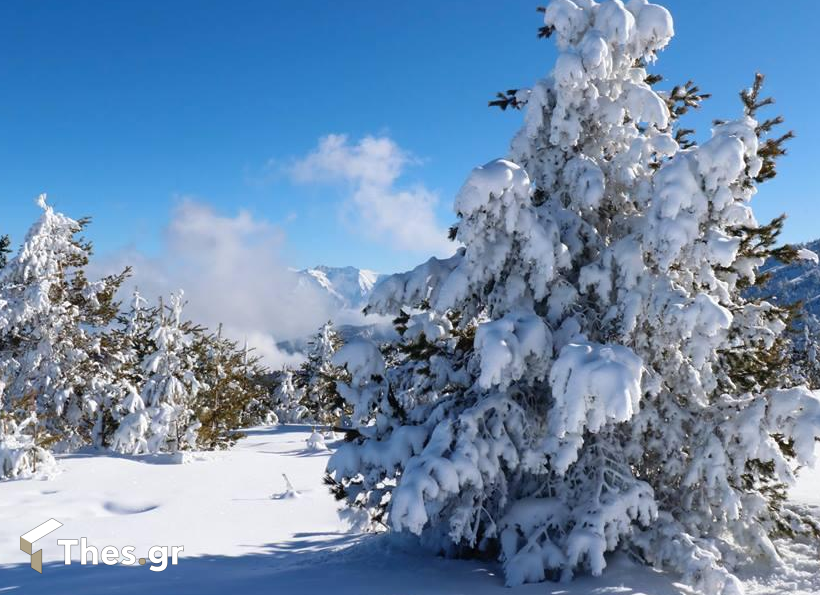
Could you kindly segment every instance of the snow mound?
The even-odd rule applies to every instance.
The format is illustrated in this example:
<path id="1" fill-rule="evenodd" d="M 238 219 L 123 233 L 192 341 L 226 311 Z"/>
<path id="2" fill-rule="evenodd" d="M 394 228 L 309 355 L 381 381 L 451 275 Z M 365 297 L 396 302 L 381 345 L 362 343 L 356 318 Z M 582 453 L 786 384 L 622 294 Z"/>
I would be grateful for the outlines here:
<path id="1" fill-rule="evenodd" d="M 318 431 L 314 430 L 308 438 L 307 437 L 306 444 L 308 451 L 317 452 L 327 451 L 328 449 L 327 445 L 326 445 L 324 436 Z"/>

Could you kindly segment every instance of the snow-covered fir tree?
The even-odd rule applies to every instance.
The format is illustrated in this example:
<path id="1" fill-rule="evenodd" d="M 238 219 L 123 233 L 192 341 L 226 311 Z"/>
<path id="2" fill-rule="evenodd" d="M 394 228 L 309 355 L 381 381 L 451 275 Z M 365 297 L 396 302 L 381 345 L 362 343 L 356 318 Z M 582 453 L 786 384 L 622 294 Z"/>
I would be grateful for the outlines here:
<path id="1" fill-rule="evenodd" d="M 358 428 L 330 460 L 328 481 L 335 493 L 372 522 L 417 534 L 437 550 L 456 555 L 499 555 L 509 585 L 604 571 L 606 553 L 620 547 L 650 563 L 679 571 L 701 593 L 730 595 L 741 591 L 731 569 L 755 558 L 779 559 L 771 537 L 809 529 L 782 501 L 798 467 L 814 463 L 814 443 L 820 432 L 820 399 L 780 374 L 788 313 L 764 300 L 745 300 L 743 290 L 757 281 L 757 270 L 772 253 L 778 225 L 759 225 L 749 205 L 758 185 L 775 175 L 775 163 L 789 135 L 768 137 L 780 119 L 759 120 L 761 77 L 743 95 L 743 113 L 735 120 L 715 123 L 710 139 L 698 145 L 678 120 L 705 97 L 690 83 L 662 93 L 647 68 L 674 35 L 669 11 L 644 0 L 553 0 L 544 10 L 543 37 L 554 37 L 560 53 L 550 76 L 530 88 L 511 91 L 492 104 L 524 109 L 524 123 L 507 157 L 474 170 L 456 197 L 454 236 L 463 246 L 451 259 L 432 259 L 413 271 L 384 280 L 372 295 L 370 310 L 400 316 L 406 354 L 389 363 L 374 344 L 356 339 L 333 356 L 351 375 L 338 389 L 353 409 Z M 412 355 L 412 343 L 422 336 L 428 360 Z"/>
<path id="2" fill-rule="evenodd" d="M 10 238 L 8 235 L 0 236 L 0 269 L 3 269 L 6 265 L 8 261 L 8 257 L 11 252 L 10 244 L 11 244 Z"/>
<path id="3" fill-rule="evenodd" d="M 283 371 L 271 371 L 263 368 L 262 375 L 253 377 L 253 381 L 265 390 L 256 393 L 248 400 L 245 408 L 240 417 L 240 427 L 248 427 L 260 425 L 269 426 L 281 423 L 277 414 L 278 404 L 275 396 L 278 386 L 278 379 Z"/>
<path id="4" fill-rule="evenodd" d="M 5 405 L 5 380 L 0 387 L 0 479 L 23 477 L 30 476 L 38 470 L 47 470 L 55 468 L 56 462 L 50 452 L 36 444 L 36 435 L 33 424 L 36 420 L 34 401 L 27 412 L 18 407 L 13 409 Z M 0 271 L 7 266 L 10 241 L 8 235 L 0 236 Z M 0 313 L 5 308 L 7 304 L 0 302 Z"/>
<path id="5" fill-rule="evenodd" d="M 196 448 L 198 435 L 201 424 L 195 414 L 195 399 L 202 386 L 194 371 L 195 362 L 190 350 L 193 339 L 192 324 L 182 321 L 183 291 L 171 295 L 169 306 L 160 305 L 156 324 L 149 335 L 156 351 L 147 355 L 141 364 L 147 379 L 141 391 L 141 398 L 148 416 L 148 426 L 145 438 L 148 452 L 172 452 Z"/>
<path id="6" fill-rule="evenodd" d="M 813 388 L 820 389 L 820 322 L 814 315 L 809 315 L 803 322 L 802 332 L 794 358 L 798 363 L 799 369 L 802 373 L 807 384 Z"/>
<path id="7" fill-rule="evenodd" d="M 89 220 L 74 220 L 54 211 L 47 203 L 44 195 L 37 200 L 43 212 L 38 221 L 29 231 L 19 251 L 0 271 L 0 401 L 7 432 L 18 436 L 17 441 L 21 442 L 20 432 L 30 434 L 32 446 L 64 450 L 92 441 L 100 404 L 100 388 L 106 384 L 102 332 L 115 316 L 118 306 L 113 297 L 128 271 L 93 282 L 87 279 L 85 272 L 92 246 L 79 236 Z M 2 245 L 4 260 L 7 242 Z"/>
<path id="8" fill-rule="evenodd" d="M 288 367 L 276 372 L 273 378 L 272 409 L 278 420 L 283 423 L 310 423 L 326 426 L 336 426 L 346 423 L 349 408 L 337 389 L 338 383 L 344 381 L 347 375 L 343 368 L 333 363 L 333 357 L 343 344 L 343 340 L 331 321 L 327 321 L 308 342 L 304 361 L 295 369 Z"/>
<path id="9" fill-rule="evenodd" d="M 272 405 L 271 410 L 273 415 L 265 421 L 272 423 L 301 423 L 308 419 L 308 410 L 304 403 L 305 399 L 305 391 L 297 385 L 294 371 L 287 367 L 276 374 L 272 395 Z"/>
<path id="10" fill-rule="evenodd" d="M 337 382 L 344 378 L 344 370 L 332 364 L 332 358 L 344 342 L 329 320 L 309 342 L 305 360 L 295 373 L 293 380 L 295 388 L 302 391 L 302 404 L 306 411 L 304 416 L 314 423 L 325 425 L 337 425 L 343 421 L 346 406 L 337 389 Z"/>
<path id="11" fill-rule="evenodd" d="M 146 372 L 142 365 L 143 361 L 155 348 L 150 338 L 154 326 L 154 322 L 159 316 L 159 308 L 148 308 L 146 299 L 135 289 L 132 294 L 129 310 L 121 315 L 119 328 L 113 330 L 110 341 L 115 345 L 112 372 L 117 379 L 112 383 L 114 395 L 107 410 L 112 422 L 108 425 L 112 430 L 112 434 L 104 433 L 103 446 L 110 446 L 113 450 L 128 454 L 139 454 L 148 452 L 147 439 L 150 421 L 149 414 L 140 393 L 146 381 Z"/>

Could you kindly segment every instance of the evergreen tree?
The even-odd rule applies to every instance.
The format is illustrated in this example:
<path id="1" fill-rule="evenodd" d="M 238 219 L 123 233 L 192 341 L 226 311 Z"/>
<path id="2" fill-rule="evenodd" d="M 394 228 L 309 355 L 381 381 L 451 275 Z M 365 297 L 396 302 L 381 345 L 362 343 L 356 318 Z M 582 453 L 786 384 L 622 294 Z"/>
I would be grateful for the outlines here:
<path id="1" fill-rule="evenodd" d="M 8 261 L 8 256 L 11 252 L 10 243 L 10 239 L 8 235 L 0 236 L 0 269 L 4 268 Z"/>
<path id="2" fill-rule="evenodd" d="M 246 408 L 242 413 L 240 427 L 248 427 L 262 425 L 269 426 L 278 424 L 280 420 L 276 412 L 278 405 L 274 397 L 282 371 L 272 371 L 265 370 L 260 376 L 252 376 L 253 381 L 264 390 L 255 393 L 248 401 Z"/>
<path id="3" fill-rule="evenodd" d="M 198 433 L 201 423 L 197 420 L 194 409 L 196 397 L 202 386 L 195 373 L 195 361 L 191 352 L 194 330 L 191 324 L 182 320 L 183 291 L 170 297 L 170 306 L 166 307 L 160 302 L 158 317 L 149 337 L 155 348 L 140 364 L 147 378 L 141 392 L 141 398 L 148 416 L 147 448 L 149 452 L 172 452 L 197 448 Z"/>
<path id="4" fill-rule="evenodd" d="M 193 348 L 196 365 L 195 374 L 203 385 L 196 397 L 196 415 L 201 425 L 198 435 L 198 447 L 206 449 L 227 448 L 242 435 L 237 431 L 244 423 L 243 416 L 252 404 L 262 402 L 268 396 L 268 390 L 260 380 L 265 374 L 258 357 L 253 356 L 246 347 L 240 349 L 237 343 L 222 337 L 221 325 L 216 335 L 200 331 L 196 333 Z"/>
<path id="5" fill-rule="evenodd" d="M 25 428 L 37 447 L 69 449 L 91 441 L 100 399 L 98 391 L 104 380 L 101 374 L 101 363 L 104 358 L 101 332 L 111 321 L 119 308 L 113 297 L 129 271 L 92 282 L 87 279 L 84 270 L 91 254 L 91 245 L 79 236 L 88 223 L 87 219 L 76 221 L 53 211 L 42 194 L 37 201 L 43 212 L 38 222 L 30 229 L 20 250 L 0 272 L 0 382 L 2 386 L 2 410 L 9 427 Z"/>
<path id="6" fill-rule="evenodd" d="M 150 337 L 153 329 L 154 323 L 159 317 L 159 308 L 147 308 L 147 302 L 136 289 L 132 295 L 129 312 L 120 315 L 120 326 L 111 332 L 111 343 L 116 346 L 111 350 L 117 355 L 112 362 L 112 373 L 116 376 L 112 384 L 114 396 L 105 412 L 111 421 L 106 426 L 112 433 L 103 432 L 103 446 L 109 446 L 115 451 L 131 454 L 139 454 L 148 452 L 148 434 L 150 418 L 141 394 L 142 389 L 146 382 L 146 372 L 141 364 L 156 348 Z"/>
<path id="7" fill-rule="evenodd" d="M 794 370 L 792 374 L 816 390 L 820 387 L 820 322 L 816 316 L 810 314 L 801 318 L 802 326 L 799 332 L 799 336 L 795 342 L 792 360 Z"/>
<path id="8" fill-rule="evenodd" d="M 294 371 L 289 368 L 285 368 L 277 373 L 274 382 L 274 387 L 272 397 L 272 423 L 300 423 L 309 419 L 309 413 L 305 403 L 305 394 L 303 389 L 297 386 Z"/>
<path id="9" fill-rule="evenodd" d="M 758 279 L 757 269 L 773 254 L 779 224 L 758 225 L 749 206 L 758 185 L 776 175 L 775 164 L 789 135 L 768 137 L 780 119 L 759 121 L 756 111 L 771 101 L 759 98 L 762 77 L 742 95 L 744 112 L 738 120 L 716 123 L 709 141 L 698 145 L 678 120 L 705 97 L 691 82 L 664 93 L 653 89 L 661 79 L 645 70 L 673 36 L 672 18 L 664 8 L 644 1 L 553 0 L 545 10 L 541 37 L 555 36 L 559 53 L 552 75 L 527 89 L 509 91 L 492 104 L 525 110 L 523 127 L 513 140 L 509 157 L 475 169 L 455 199 L 458 221 L 451 233 L 464 246 L 450 259 L 432 259 L 415 270 L 384 280 L 372 295 L 370 311 L 399 314 L 405 355 L 385 357 L 374 344 L 359 339 L 341 348 L 332 360 L 351 374 L 338 390 L 352 407 L 357 429 L 330 460 L 328 481 L 334 492 L 371 521 L 416 534 L 438 550 L 457 555 L 499 555 L 510 585 L 604 570 L 606 552 L 622 546 L 651 564 L 676 569 L 701 592 L 730 595 L 741 590 L 732 566 L 754 558 L 779 559 L 770 537 L 810 528 L 783 504 L 784 490 L 799 466 L 814 463 L 814 443 L 820 432 L 820 399 L 777 372 L 786 351 L 787 312 L 763 300 L 746 300 L 742 291 Z M 422 310 L 411 318 L 403 307 Z"/>
<path id="10" fill-rule="evenodd" d="M 84 271 L 91 255 L 91 245 L 79 237 L 89 220 L 76 221 L 53 211 L 43 196 L 38 200 L 44 214 L 29 232 L 18 254 L 7 263 L 8 238 L 0 237 L 0 472 L 0 477 L 17 477 L 53 467 L 52 449 L 65 450 L 88 444 L 133 454 L 195 448 L 222 448 L 237 438 L 236 429 L 247 422 L 246 414 L 252 402 L 270 404 L 269 389 L 263 383 L 265 372 L 258 359 L 225 338 L 181 318 L 182 293 L 172 296 L 170 308 L 149 308 L 139 292 L 134 292 L 129 311 L 121 312 L 115 294 L 131 270 L 90 282 Z"/>
<path id="11" fill-rule="evenodd" d="M 181 295 L 172 296 L 170 309 L 147 308 L 145 300 L 135 291 L 130 311 L 121 317 L 121 327 L 114 331 L 112 341 L 119 356 L 112 369 L 117 380 L 112 385 L 116 394 L 110 414 L 116 428 L 108 444 L 119 452 L 135 454 L 193 448 L 208 450 L 228 447 L 241 436 L 237 429 L 250 423 L 260 423 L 250 413 L 269 401 L 269 390 L 262 380 L 266 373 L 255 356 L 222 335 L 221 329 L 214 335 L 202 327 L 181 318 Z"/>
<path id="12" fill-rule="evenodd" d="M 293 379 L 295 389 L 302 391 L 302 404 L 306 411 L 301 417 L 306 417 L 317 424 L 334 426 L 342 423 L 345 415 L 345 402 L 341 397 L 336 387 L 338 381 L 342 380 L 344 373 L 339 367 L 332 364 L 332 358 L 342 344 L 342 339 L 333 326 L 332 321 L 327 321 L 308 344 L 305 362 L 300 366 Z M 293 390 L 289 387 L 282 387 L 288 394 L 282 394 L 283 398 L 292 398 Z M 285 375 L 282 380 L 291 381 L 290 377 Z"/>

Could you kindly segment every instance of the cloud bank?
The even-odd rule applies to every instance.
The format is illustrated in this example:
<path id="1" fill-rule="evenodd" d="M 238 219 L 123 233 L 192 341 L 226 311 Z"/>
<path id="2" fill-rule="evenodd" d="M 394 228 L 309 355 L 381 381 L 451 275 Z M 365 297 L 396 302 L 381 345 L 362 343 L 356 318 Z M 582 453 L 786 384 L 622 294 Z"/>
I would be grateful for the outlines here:
<path id="1" fill-rule="evenodd" d="M 214 330 L 221 323 L 227 336 L 241 343 L 245 341 L 273 368 L 296 363 L 302 358 L 277 349 L 276 340 L 302 337 L 316 331 L 321 324 L 333 317 L 334 309 L 328 298 L 310 286 L 299 282 L 299 278 L 282 263 L 279 256 L 283 235 L 280 229 L 267 221 L 255 219 L 249 212 L 241 210 L 234 216 L 222 216 L 205 204 L 186 198 L 175 209 L 163 237 L 163 245 L 159 257 L 149 257 L 134 249 L 121 252 L 96 265 L 102 274 L 131 264 L 134 273 L 121 295 L 125 299 L 129 290 L 138 287 L 141 293 L 152 300 L 183 288 L 187 301 L 185 316 Z"/>
<path id="2" fill-rule="evenodd" d="M 300 184 L 308 184 L 346 182 L 351 192 L 343 207 L 343 213 L 348 216 L 352 225 L 374 240 L 386 242 L 395 248 L 440 256 L 450 256 L 455 250 L 455 245 L 447 240 L 447 232 L 436 221 L 435 208 L 438 201 L 437 195 L 421 185 L 403 189 L 396 184 L 408 166 L 417 161 L 388 137 L 367 136 L 353 144 L 346 135 L 330 134 L 320 139 L 315 149 L 289 166 L 288 173 L 293 181 Z"/>
<path id="3" fill-rule="evenodd" d="M 214 330 L 222 322 L 224 332 L 235 341 L 248 342 L 271 368 L 296 364 L 302 357 L 279 350 L 276 341 L 305 338 L 330 318 L 338 324 L 380 323 L 353 311 L 340 310 L 329 296 L 287 268 L 279 256 L 285 237 L 281 228 L 244 210 L 226 215 L 197 200 L 189 198 L 179 201 L 163 234 L 159 256 L 151 257 L 134 247 L 94 262 L 92 274 L 107 274 L 130 264 L 134 272 L 121 293 L 123 300 L 135 286 L 150 300 L 184 288 L 187 303 L 185 316 Z M 435 212 L 438 196 L 423 186 L 399 187 L 399 182 L 409 166 L 418 161 L 388 137 L 367 136 L 354 143 L 345 135 L 328 135 L 320 139 L 314 150 L 287 165 L 285 172 L 295 184 L 341 184 L 347 191 L 340 210 L 355 232 L 397 249 L 428 255 L 448 256 L 455 251 L 455 245 L 446 239 L 446 230 L 437 223 Z"/>

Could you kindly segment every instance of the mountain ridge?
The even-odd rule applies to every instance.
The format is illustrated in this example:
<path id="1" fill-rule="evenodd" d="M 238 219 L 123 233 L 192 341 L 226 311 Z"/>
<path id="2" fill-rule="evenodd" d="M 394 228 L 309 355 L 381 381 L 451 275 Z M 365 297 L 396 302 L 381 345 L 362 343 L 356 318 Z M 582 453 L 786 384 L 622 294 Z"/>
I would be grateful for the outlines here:
<path id="1" fill-rule="evenodd" d="M 769 278 L 765 284 L 750 289 L 749 294 L 754 297 L 765 297 L 778 304 L 784 306 L 802 301 L 805 318 L 820 319 L 820 265 L 817 260 L 817 255 L 820 251 L 820 238 L 812 241 L 792 245 L 798 250 L 799 258 L 788 264 L 772 259 L 763 265 L 761 272 L 769 274 Z M 811 324 L 810 329 L 818 325 Z"/>
<path id="2" fill-rule="evenodd" d="M 372 290 L 380 281 L 388 276 L 368 269 L 361 269 L 353 266 L 337 267 L 318 265 L 314 267 L 294 271 L 298 278 L 298 283 L 303 286 L 312 287 L 325 293 L 339 308 L 360 310 L 366 303 Z"/>

